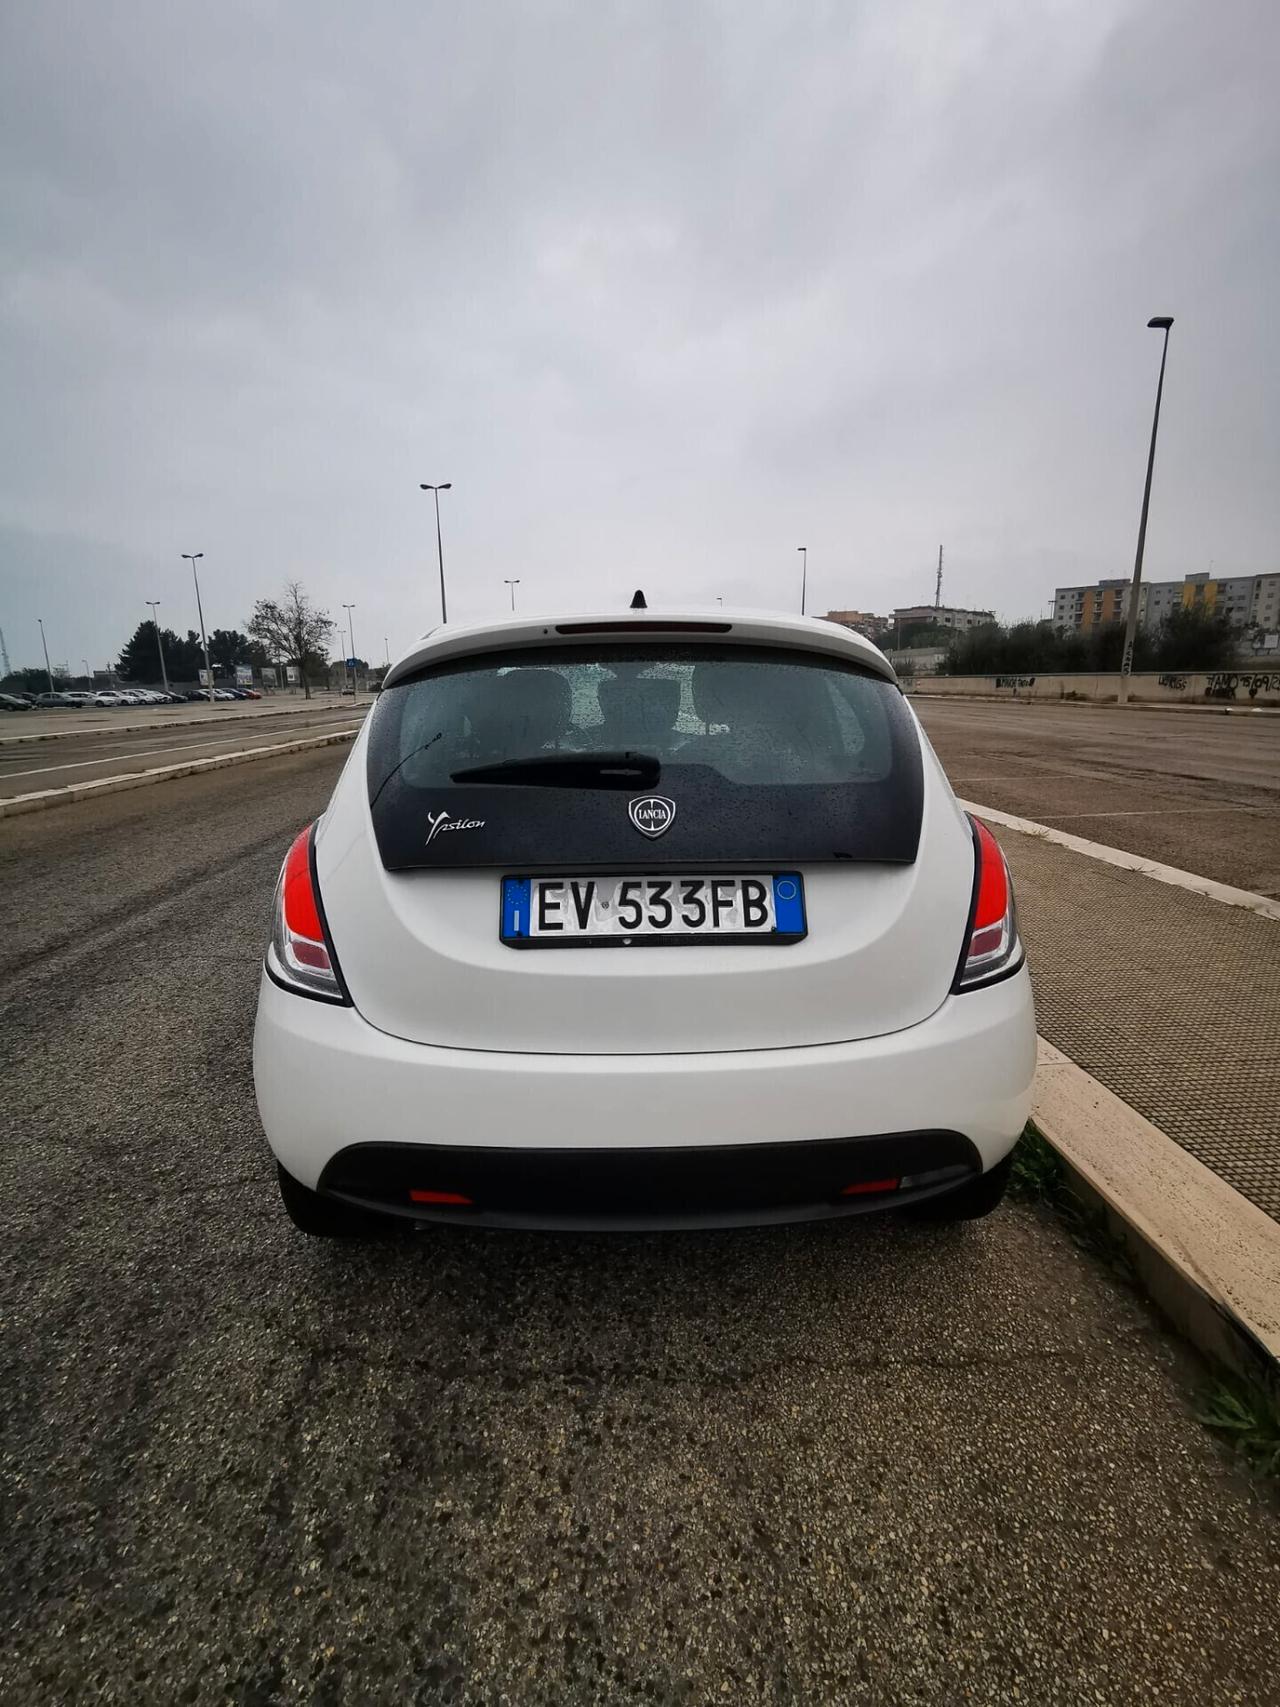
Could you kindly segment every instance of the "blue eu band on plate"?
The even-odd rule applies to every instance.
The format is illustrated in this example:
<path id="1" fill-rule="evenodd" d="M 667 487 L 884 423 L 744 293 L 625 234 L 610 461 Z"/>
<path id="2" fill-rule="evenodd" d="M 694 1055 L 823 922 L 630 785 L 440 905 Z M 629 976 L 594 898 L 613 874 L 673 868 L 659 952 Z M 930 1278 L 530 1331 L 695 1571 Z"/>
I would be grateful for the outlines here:
<path id="1" fill-rule="evenodd" d="M 502 879 L 501 941 L 515 947 L 588 946 L 627 946 L 696 941 L 791 943 L 802 939 L 806 932 L 802 877 L 794 873 L 514 876 Z"/>

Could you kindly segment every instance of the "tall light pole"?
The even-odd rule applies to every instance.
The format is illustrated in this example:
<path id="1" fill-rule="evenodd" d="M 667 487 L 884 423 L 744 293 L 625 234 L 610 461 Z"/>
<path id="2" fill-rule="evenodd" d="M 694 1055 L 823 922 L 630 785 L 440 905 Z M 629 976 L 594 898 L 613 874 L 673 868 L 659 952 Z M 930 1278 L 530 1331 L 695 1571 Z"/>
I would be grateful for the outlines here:
<path id="1" fill-rule="evenodd" d="M 1156 316 L 1147 321 L 1148 329 L 1162 330 L 1164 335 L 1141 513 L 1135 561 L 1126 626 L 1117 703 L 1123 705 L 1127 701 L 1138 617 L 1144 551 L 1161 403 L 1169 336 L 1173 318 L 1168 316 Z"/>
<path id="2" fill-rule="evenodd" d="M 436 513 L 442 625 L 447 623 L 447 608 L 441 533 L 439 503 L 439 492 L 451 489 L 451 481 L 434 485 L 427 483 L 420 483 L 420 489 L 431 491 L 434 496 Z"/>
<path id="3" fill-rule="evenodd" d="M 38 618 L 46 667 L 46 672 L 50 694 L 55 693 L 44 628 L 42 619 Z"/>
<path id="4" fill-rule="evenodd" d="M 504 583 L 510 588 L 511 609 L 514 614 L 515 608 L 515 586 L 520 584 L 520 578 L 504 579 Z"/>
<path id="5" fill-rule="evenodd" d="M 92 692 L 92 672 L 87 658 L 81 658 L 84 665 L 86 678 L 87 688 Z"/>
<path id="6" fill-rule="evenodd" d="M 147 605 L 153 610 L 153 622 L 156 630 L 157 642 L 162 673 L 162 679 L 163 689 L 166 695 L 169 691 L 169 686 L 158 617 L 159 601 L 146 600 Z"/>
<path id="7" fill-rule="evenodd" d="M 802 546 L 796 549 L 802 554 L 802 583 L 801 606 L 801 615 L 805 614 L 807 583 L 807 546 Z"/>
<path id="8" fill-rule="evenodd" d="M 358 686 L 356 668 L 356 658 L 352 613 L 355 607 L 354 603 L 343 602 L 343 608 L 347 611 L 349 628 L 351 668 L 353 703 L 355 699 Z"/>
<path id="9" fill-rule="evenodd" d="M 191 562 L 196 595 L 202 645 L 205 663 L 207 696 L 211 704 L 213 700 L 213 680 L 201 603 L 196 565 L 203 556 L 203 552 L 192 554 L 180 554 L 184 559 Z"/>

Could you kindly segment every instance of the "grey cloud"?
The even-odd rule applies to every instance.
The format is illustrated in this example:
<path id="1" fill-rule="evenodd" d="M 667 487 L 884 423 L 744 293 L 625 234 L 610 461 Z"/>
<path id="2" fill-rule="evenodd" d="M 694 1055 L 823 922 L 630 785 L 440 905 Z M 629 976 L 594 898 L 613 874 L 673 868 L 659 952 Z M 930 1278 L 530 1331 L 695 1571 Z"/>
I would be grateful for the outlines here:
<path id="1" fill-rule="evenodd" d="M 1146 317 L 1177 314 L 1148 557 L 1153 571 L 1275 569 L 1280 431 L 1274 315 L 1280 122 L 1269 81 L 1280 21 L 1264 1 L 1119 0 L 1067 4 L 470 6 L 281 4 L 206 8 L 47 2 L 8 13 L 0 70 L 4 268 L 0 292 L 0 618 L 13 653 L 32 658 L 37 611 L 69 657 L 113 655 L 148 597 L 163 597 L 175 627 L 192 620 L 180 551 L 205 549 L 211 622 L 240 621 L 256 596 L 297 574 L 333 607 L 354 597 L 362 650 L 403 643 L 432 617 L 434 534 L 416 482 L 451 478 L 445 540 L 458 617 L 499 612 L 511 573 L 529 606 L 619 601 L 640 580 L 657 596 L 795 602 L 797 543 L 809 544 L 813 602 L 881 608 L 924 593 L 939 538 L 947 543 L 949 597 L 1030 615 L 1057 581 L 1128 569 L 1157 353 Z"/>

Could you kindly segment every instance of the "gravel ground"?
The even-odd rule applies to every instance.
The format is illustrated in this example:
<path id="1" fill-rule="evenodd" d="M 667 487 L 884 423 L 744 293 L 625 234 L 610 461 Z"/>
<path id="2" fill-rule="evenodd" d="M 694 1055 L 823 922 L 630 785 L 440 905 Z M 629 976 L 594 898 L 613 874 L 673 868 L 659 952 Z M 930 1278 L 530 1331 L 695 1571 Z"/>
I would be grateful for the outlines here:
<path id="1" fill-rule="evenodd" d="M 1274 1499 L 1231 1466 L 1188 1413 L 1197 1368 L 1132 1297 L 1046 1218 L 1017 1205 L 976 1227 L 941 1232 L 881 1221 L 695 1236 L 551 1237 L 449 1230 L 350 1249 L 306 1242 L 279 1214 L 249 1084 L 249 1027 L 269 890 L 288 836 L 320 807 L 343 755 L 325 750 L 0 825 L 5 1011 L 0 1034 L 0 1219 L 7 1259 L 0 1274 L 0 1699 L 5 1702 L 632 1703 L 1263 1703 L 1280 1701 L 1280 1544 Z"/>

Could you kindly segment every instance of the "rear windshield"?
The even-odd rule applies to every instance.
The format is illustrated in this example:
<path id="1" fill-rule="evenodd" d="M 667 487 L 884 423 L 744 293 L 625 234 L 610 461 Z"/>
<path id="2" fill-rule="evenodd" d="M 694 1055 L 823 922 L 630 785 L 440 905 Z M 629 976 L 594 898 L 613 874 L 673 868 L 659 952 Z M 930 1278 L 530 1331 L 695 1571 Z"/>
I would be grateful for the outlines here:
<path id="1" fill-rule="evenodd" d="M 439 666 L 383 692 L 372 714 L 368 753 L 368 795 L 380 854 L 387 868 L 498 866 L 511 871 L 853 860 L 910 863 L 916 856 L 922 809 L 921 755 L 912 720 L 893 684 L 837 659 L 788 650 L 715 644 L 592 644 L 490 653 Z M 639 756 L 644 774 L 621 775 L 604 760 L 620 753 Z M 634 814 L 659 835 L 640 832 L 629 807 L 652 795 L 666 804 Z M 459 774 L 482 769 L 490 775 L 459 781 Z"/>

